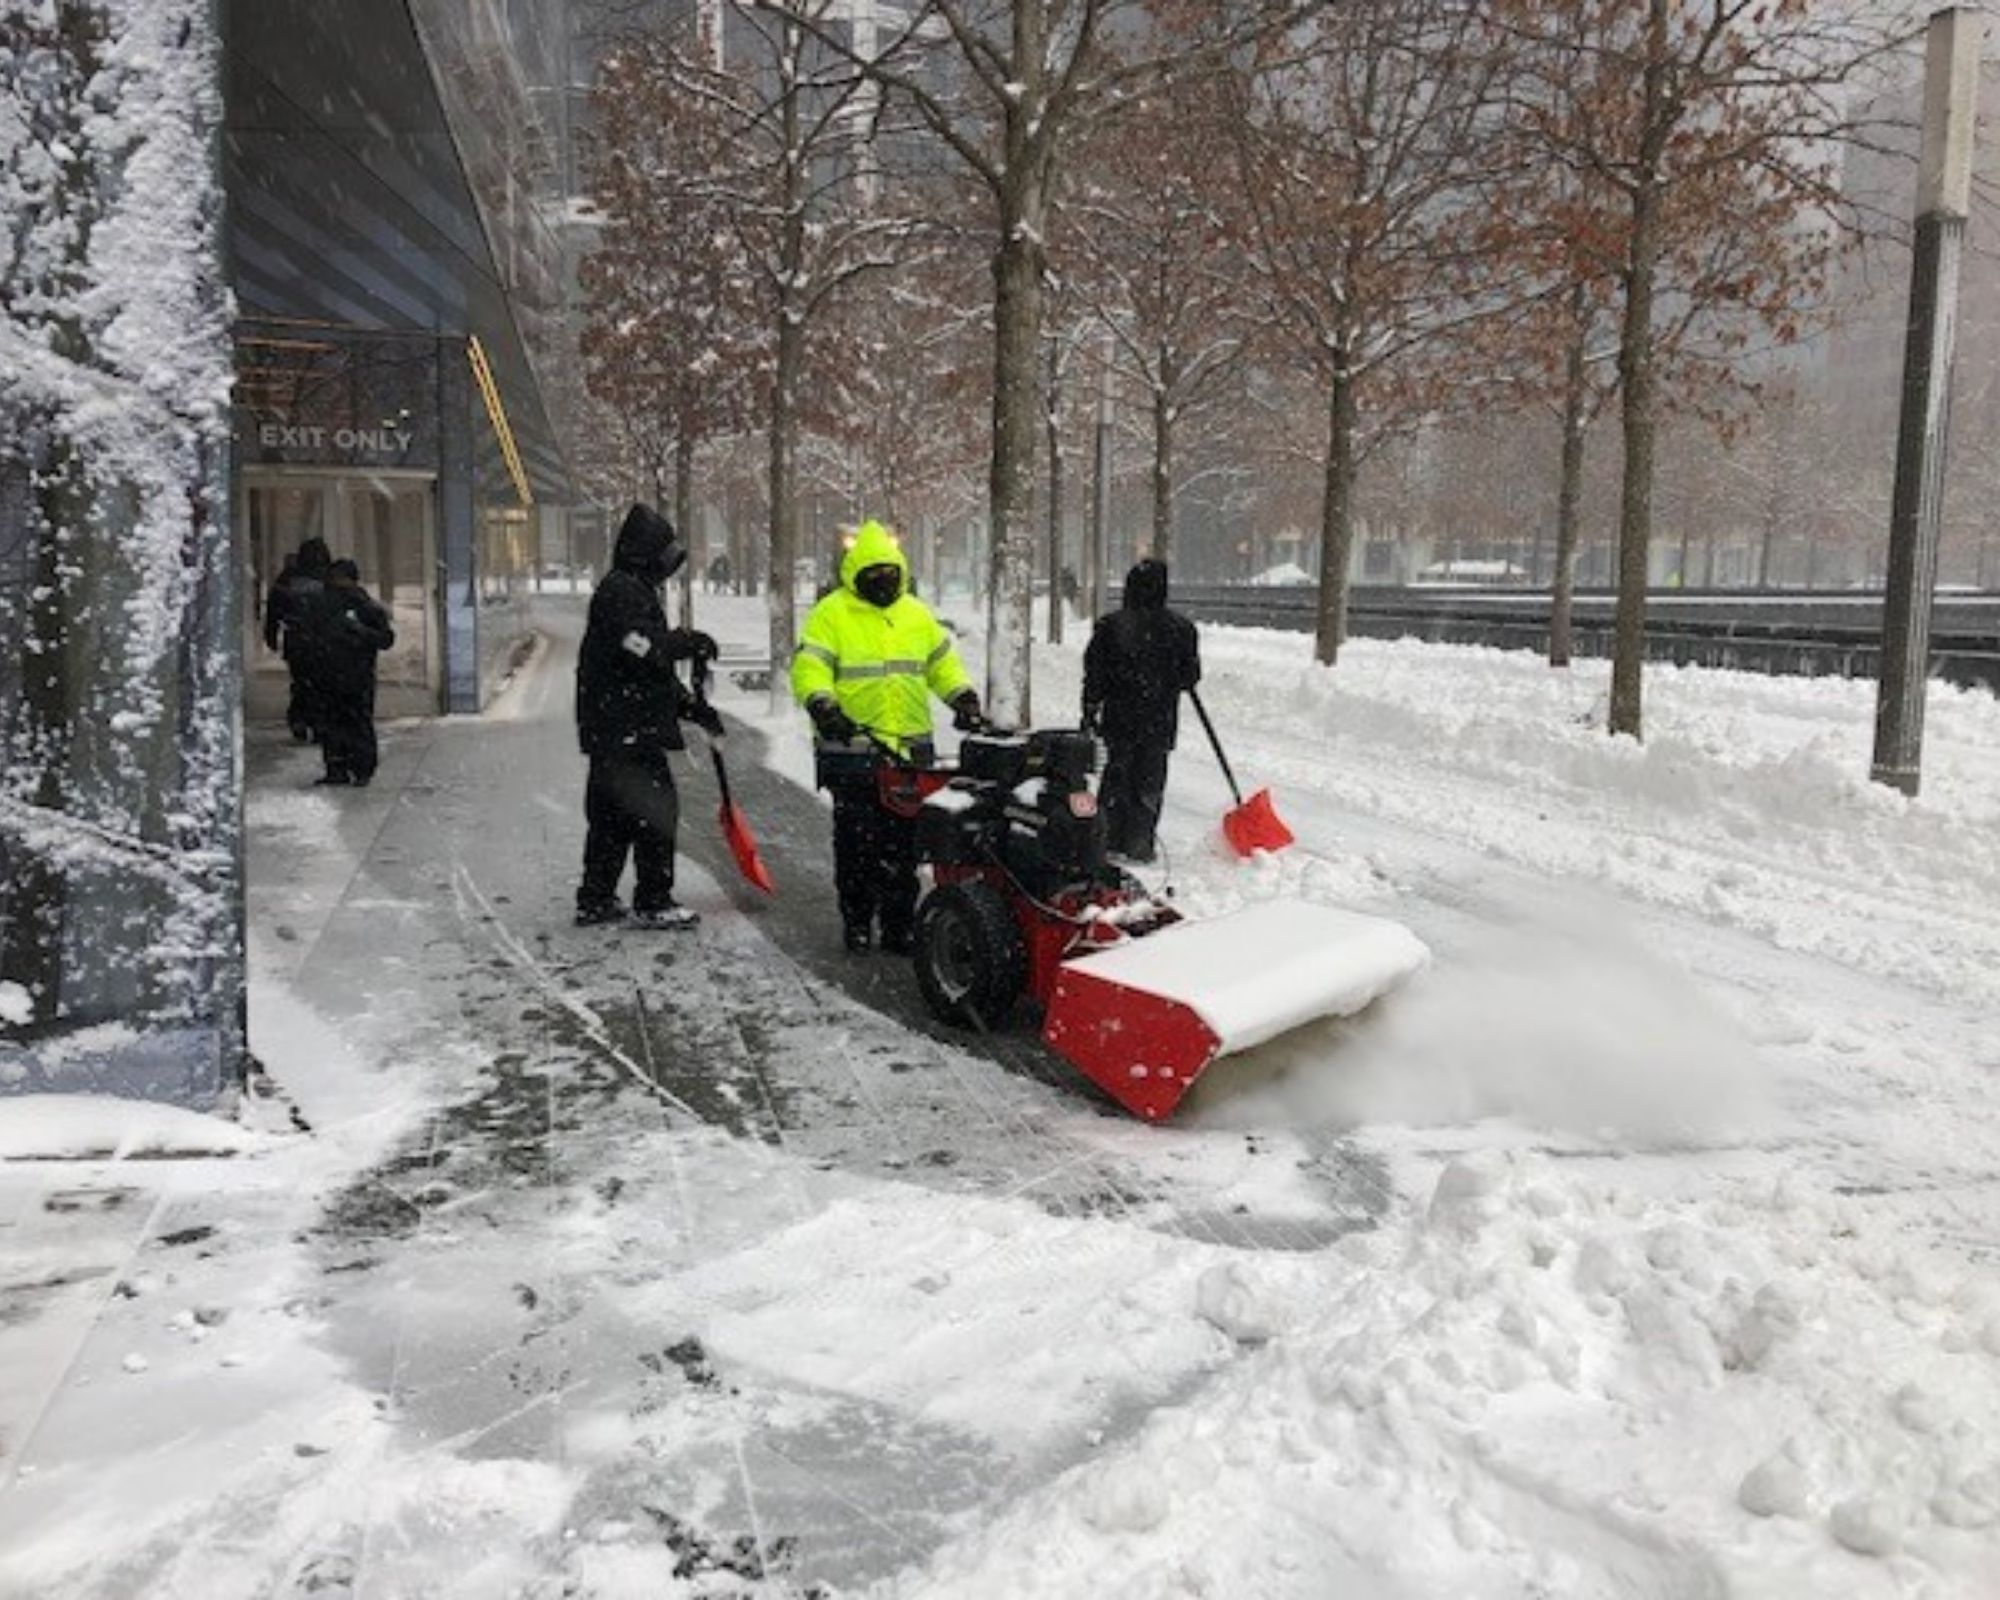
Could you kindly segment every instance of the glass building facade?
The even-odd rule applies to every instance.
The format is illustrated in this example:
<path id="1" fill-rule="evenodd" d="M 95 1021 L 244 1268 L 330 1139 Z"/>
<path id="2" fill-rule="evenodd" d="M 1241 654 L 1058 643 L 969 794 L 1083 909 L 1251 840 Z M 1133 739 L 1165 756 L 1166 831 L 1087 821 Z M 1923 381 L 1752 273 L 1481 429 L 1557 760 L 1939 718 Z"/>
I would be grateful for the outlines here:
<path id="1" fill-rule="evenodd" d="M 284 665 L 262 635 L 263 598 L 284 557 L 311 535 L 360 564 L 364 583 L 395 611 L 399 647 L 385 663 L 380 704 L 385 715 L 478 710 L 490 696 L 527 627 L 523 604 L 544 544 L 566 549 L 573 493 L 539 377 L 558 358 L 567 274 L 558 222 L 567 186 L 567 18 L 562 4 L 506 4 L 501 0 L 232 0 L 224 9 L 230 272 L 236 293 L 235 500 L 243 553 L 246 672 L 251 723 L 282 718 Z"/>

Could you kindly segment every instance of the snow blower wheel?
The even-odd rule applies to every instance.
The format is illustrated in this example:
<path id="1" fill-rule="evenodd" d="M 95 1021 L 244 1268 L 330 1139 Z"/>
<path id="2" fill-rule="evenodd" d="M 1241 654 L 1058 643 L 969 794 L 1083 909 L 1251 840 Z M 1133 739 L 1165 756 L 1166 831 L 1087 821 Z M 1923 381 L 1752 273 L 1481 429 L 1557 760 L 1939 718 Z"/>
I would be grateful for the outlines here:
<path id="1" fill-rule="evenodd" d="M 991 1029 L 1002 1026 L 1016 1003 L 1025 981 L 1026 953 L 1013 912 L 1000 892 L 982 881 L 944 885 L 925 898 L 918 920 L 915 941 L 915 971 L 925 1002 L 938 1017 L 956 1025 Z"/>

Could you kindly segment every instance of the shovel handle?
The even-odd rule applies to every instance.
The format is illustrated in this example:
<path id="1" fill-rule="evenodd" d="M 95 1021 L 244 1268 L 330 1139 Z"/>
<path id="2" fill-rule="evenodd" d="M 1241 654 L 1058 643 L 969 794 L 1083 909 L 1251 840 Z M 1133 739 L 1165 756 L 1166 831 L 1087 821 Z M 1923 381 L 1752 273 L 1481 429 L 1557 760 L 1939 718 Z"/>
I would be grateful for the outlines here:
<path id="1" fill-rule="evenodd" d="M 1187 692 L 1198 714 L 1201 723 L 1230 789 L 1236 805 L 1240 808 L 1243 804 L 1243 797 L 1209 715 L 1197 690 L 1190 686 Z"/>
<path id="2" fill-rule="evenodd" d="M 712 739 L 708 741 L 720 792 L 720 801 L 723 808 L 728 809 L 733 805 L 728 777 L 720 744 Z"/>

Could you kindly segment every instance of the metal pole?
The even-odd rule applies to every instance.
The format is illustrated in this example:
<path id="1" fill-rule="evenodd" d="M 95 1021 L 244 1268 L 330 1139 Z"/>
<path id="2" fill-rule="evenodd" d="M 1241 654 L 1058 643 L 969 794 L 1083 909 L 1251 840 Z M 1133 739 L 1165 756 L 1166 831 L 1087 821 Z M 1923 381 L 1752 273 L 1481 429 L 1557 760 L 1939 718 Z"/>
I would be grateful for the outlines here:
<path id="1" fill-rule="evenodd" d="M 1970 197 L 1982 17 L 1974 6 L 1952 6 L 1933 13 L 1928 27 L 1924 121 L 1905 361 L 1890 530 L 1872 778 L 1914 797 L 1919 788 L 1930 629 L 1942 509 L 1960 264 Z"/>
<path id="2" fill-rule="evenodd" d="M 1101 358 L 1101 388 L 1095 442 L 1093 510 L 1090 526 L 1090 547 L 1087 553 L 1085 588 L 1089 616 L 1093 619 L 1105 612 L 1106 568 L 1109 547 L 1113 406 L 1113 337 L 1106 333 Z"/>

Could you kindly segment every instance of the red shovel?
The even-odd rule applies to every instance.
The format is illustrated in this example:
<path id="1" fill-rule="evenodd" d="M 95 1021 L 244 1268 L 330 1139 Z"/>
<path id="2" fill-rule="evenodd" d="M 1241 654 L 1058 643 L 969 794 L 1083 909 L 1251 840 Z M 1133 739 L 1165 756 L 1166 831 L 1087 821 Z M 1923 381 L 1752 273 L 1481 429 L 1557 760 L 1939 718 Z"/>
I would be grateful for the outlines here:
<path id="1" fill-rule="evenodd" d="M 728 777 L 719 741 L 711 739 L 710 746 L 721 797 L 719 818 L 725 840 L 738 867 L 745 879 L 768 894 L 775 894 L 775 884 L 759 853 L 756 842 L 742 813 L 732 800 Z"/>
<path id="2" fill-rule="evenodd" d="M 1250 857 L 1260 852 L 1276 852 L 1294 843 L 1294 835 L 1275 811 L 1268 788 L 1258 790 L 1245 802 L 1210 718 L 1197 691 L 1191 688 L 1188 692 L 1236 802 L 1235 807 L 1222 818 L 1222 830 L 1227 841 L 1239 855 Z"/>
<path id="3" fill-rule="evenodd" d="M 768 894 L 775 894 L 775 884 L 759 853 L 756 842 L 742 813 L 733 801 L 719 738 L 711 736 L 709 744 L 720 792 L 719 820 L 725 840 L 740 871 L 746 880 Z M 695 698 L 697 704 L 706 707 L 706 689 L 709 675 L 706 662 L 698 659 L 694 671 Z"/>

